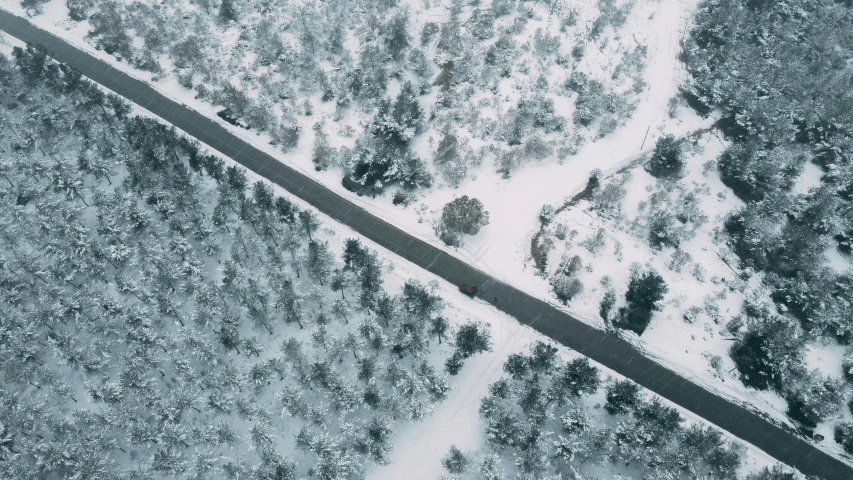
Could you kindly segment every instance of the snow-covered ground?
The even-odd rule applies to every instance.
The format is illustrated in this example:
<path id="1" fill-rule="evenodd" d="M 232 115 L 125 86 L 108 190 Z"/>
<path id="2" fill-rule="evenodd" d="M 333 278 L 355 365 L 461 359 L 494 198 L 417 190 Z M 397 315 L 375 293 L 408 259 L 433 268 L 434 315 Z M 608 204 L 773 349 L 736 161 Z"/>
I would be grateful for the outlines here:
<path id="1" fill-rule="evenodd" d="M 269 145 L 269 136 L 229 125 L 215 116 L 219 108 L 193 97 L 195 93 L 179 85 L 176 76 L 168 74 L 154 82 L 151 73 L 139 70 L 95 48 L 85 40 L 89 24 L 68 20 L 67 9 L 63 0 L 53 0 L 43 6 L 43 14 L 31 17 L 30 21 L 119 68 L 150 83 L 161 92 L 217 120 L 236 134 L 370 211 L 421 238 L 443 248 L 499 278 L 538 296 L 542 296 L 544 284 L 529 272 L 529 240 L 538 228 L 537 215 L 544 204 L 558 204 L 585 185 L 590 171 L 597 168 L 607 172 L 619 168 L 653 147 L 655 140 L 663 133 L 682 135 L 711 123 L 693 115 L 674 123 L 667 115 L 667 103 L 676 93 L 685 72 L 678 61 L 679 43 L 696 0 L 665 0 L 639 3 L 617 36 L 632 45 L 636 41 L 649 47 L 644 79 L 648 86 L 640 95 L 638 107 L 627 123 L 610 135 L 581 147 L 578 152 L 561 163 L 553 156 L 540 162 L 526 164 L 508 180 L 487 167 L 477 170 L 456 189 L 440 185 L 429 190 L 414 204 L 406 208 L 392 206 L 390 195 L 371 198 L 356 195 L 341 187 L 339 170 L 316 171 L 311 161 L 313 132 L 308 122 L 297 148 L 286 154 Z M 480 199 L 489 213 L 490 223 L 477 236 L 466 238 L 464 246 L 458 249 L 447 248 L 436 237 L 432 224 L 444 204 L 461 194 Z M 611 63 L 620 48 L 617 44 L 603 51 L 589 47 L 580 67 L 594 68 L 599 64 Z M 427 132 L 414 147 L 418 154 L 428 158 Z M 18 14 L 24 14 L 15 2 L 7 2 L 6 8 Z M 570 117 L 574 106 L 564 105 L 560 115 Z M 332 116 L 318 105 L 314 117 Z M 428 18 L 436 16 L 442 10 L 434 8 L 423 15 Z M 583 9 L 595 10 L 594 5 L 577 5 Z M 391 92 L 398 86 L 392 81 Z"/>
<path id="2" fill-rule="evenodd" d="M 482 301 L 461 296 L 455 287 L 428 272 L 400 259 L 391 252 L 365 238 L 359 237 L 365 245 L 378 252 L 386 268 L 384 279 L 387 291 L 398 291 L 406 280 L 415 279 L 435 287 L 435 293 L 445 300 L 445 313 L 453 326 L 471 320 L 482 321 L 490 326 L 492 350 L 469 359 L 458 376 L 452 378 L 452 390 L 430 415 L 421 421 L 405 423 L 395 430 L 394 448 L 389 466 L 373 466 L 366 474 L 369 479 L 388 480 L 404 478 L 419 479 L 437 479 L 444 473 L 441 461 L 451 444 L 465 451 L 476 451 L 484 446 L 484 425 L 479 416 L 480 401 L 488 392 L 488 386 L 503 375 L 503 365 L 510 354 L 526 352 L 535 341 L 552 342 L 531 328 L 521 324 L 511 317 Z M 323 227 L 321 236 L 328 241 L 333 251 L 342 250 L 344 239 L 358 237 L 357 233 L 318 212 Z M 775 460 L 761 450 L 726 433 L 727 438 L 743 443 L 747 449 L 741 471 L 744 476 L 775 464 Z M 311 208 L 308 204 L 290 195 L 279 186 L 270 183 L 277 195 L 285 196 L 302 208 Z M 703 422 L 701 418 L 664 399 L 666 404 L 679 410 L 688 423 Z M 554 343 L 564 361 L 579 356 L 576 352 Z M 431 353 L 432 357 L 449 354 L 449 346 L 445 343 Z M 603 373 L 603 377 L 624 378 L 604 367 L 594 363 Z M 134 114 L 158 118 L 143 108 L 134 106 Z M 248 171 L 251 182 L 265 179 Z M 603 391 L 593 397 L 603 401 Z M 223 157 L 228 164 L 233 163 L 229 158 Z"/>
<path id="3" fill-rule="evenodd" d="M 488 394 L 487 386 L 504 376 L 502 367 L 508 355 L 514 353 L 526 353 L 533 342 L 547 340 L 532 329 L 520 325 L 515 320 L 496 310 L 479 302 L 471 302 L 465 310 L 467 315 L 488 319 L 491 325 L 493 351 L 479 355 L 466 363 L 465 369 L 455 380 L 454 390 L 427 419 L 398 428 L 398 439 L 390 465 L 375 468 L 367 474 L 370 480 L 421 479 L 437 479 L 445 472 L 440 462 L 451 445 L 468 452 L 484 448 L 484 425 L 479 416 L 480 399 Z M 751 445 L 743 444 L 748 448 L 740 472 L 744 476 L 777 463 L 772 457 Z M 700 418 L 664 400 L 667 405 L 677 408 L 688 423 L 703 422 Z M 560 356 L 565 359 L 576 358 L 578 354 L 564 347 L 558 346 Z M 603 390 L 589 398 L 588 403 L 603 403 Z M 617 379 L 623 378 L 597 364 L 604 377 L 611 376 Z M 605 474 L 616 475 L 621 472 L 609 470 Z M 603 410 L 598 410 L 599 414 L 604 415 Z M 735 439 L 727 434 L 729 439 Z"/>
<path id="4" fill-rule="evenodd" d="M 696 2 L 692 0 L 663 0 L 638 4 L 619 33 L 620 38 L 649 46 L 644 78 L 648 86 L 639 96 L 637 108 L 627 122 L 607 137 L 587 143 L 561 163 L 554 157 L 524 165 L 509 180 L 488 168 L 478 169 L 456 189 L 437 184 L 407 209 L 391 205 L 390 195 L 374 198 L 360 197 L 341 187 L 339 170 L 316 172 L 310 159 L 314 132 L 308 127 L 297 148 L 286 154 L 269 145 L 269 136 L 222 123 L 226 128 L 371 212 L 499 278 L 541 298 L 553 301 L 547 280 L 537 275 L 530 258 L 530 240 L 539 228 L 538 213 L 544 204 L 557 206 L 585 186 L 591 170 L 598 168 L 610 174 L 651 150 L 657 138 L 670 132 L 678 137 L 709 125 L 714 119 L 702 119 L 686 109 L 679 109 L 677 120 L 669 118 L 667 101 L 674 96 L 685 74 L 677 59 L 680 41 Z M 479 302 L 452 302 L 452 307 L 492 323 L 495 351 L 468 362 L 453 393 L 428 420 L 401 430 L 393 465 L 375 471 L 376 478 L 401 478 L 399 474 L 423 469 L 425 478 L 434 478 L 441 468 L 438 461 L 449 446 L 445 425 L 453 423 L 452 442 L 463 448 L 475 449 L 482 435 L 476 408 L 489 382 L 499 377 L 504 356 L 525 349 L 537 334 Z M 680 320 L 681 312 L 689 306 L 701 305 L 707 292 L 728 290 L 725 284 L 710 284 L 711 277 L 732 278 L 733 274 L 712 250 L 703 250 L 710 242 L 708 233 L 695 239 L 684 248 L 696 248 L 694 259 L 701 259 L 708 272 L 706 287 L 697 292 L 671 290 L 666 311 L 657 315 L 649 330 L 635 342 L 655 358 L 706 387 L 765 411 L 784 422 L 785 403 L 777 396 L 748 390 L 729 372 L 733 365 L 726 352 L 730 343 L 707 318 L 689 325 Z M 31 21 L 127 72 L 151 83 L 156 89 L 214 119 L 219 108 L 194 98 L 193 92 L 181 87 L 173 74 L 154 81 L 153 76 L 92 47 L 84 38 L 89 24 L 68 21 L 65 1 L 53 0 Z M 432 223 L 445 203 L 461 194 L 480 199 L 490 214 L 490 224 L 458 249 L 446 248 L 435 236 Z M 630 262 L 650 263 L 666 274 L 665 257 L 653 257 L 649 247 L 628 234 L 611 228 L 607 232 L 619 238 L 625 260 L 619 263 L 612 255 L 595 258 L 594 273 L 610 275 L 616 285 L 625 286 Z M 587 282 L 587 293 L 572 303 L 571 311 L 592 324 L 602 326 L 596 312 L 600 295 L 593 282 Z M 840 348 L 812 346 L 808 354 L 809 367 L 838 375 Z M 565 213 L 581 241 L 589 231 L 609 225 L 575 207 Z M 371 244 L 404 278 L 430 276 Z M 742 297 L 729 291 L 719 302 L 722 315 L 737 313 Z M 588 47 L 584 63 L 604 62 L 619 47 L 615 41 L 605 52 Z M 624 205 L 636 205 L 646 193 L 643 186 L 630 189 Z M 806 192 L 820 174 L 807 169 L 797 188 Z M 724 145 L 708 138 L 702 162 L 713 157 Z M 825 424 L 817 430 L 827 438 L 820 446 L 839 453 Z M 722 374 L 709 368 L 705 353 L 722 358 Z M 738 204 L 731 193 L 718 204 L 717 215 Z M 415 143 L 422 156 L 429 156 L 426 134 Z M 713 193 L 726 190 L 717 179 L 696 179 L 710 184 Z M 557 101 L 558 113 L 569 118 L 573 105 Z M 3 7 L 22 15 L 17 2 L 6 0 Z M 457 293 L 442 283 L 442 295 L 450 299 Z M 332 229 L 341 240 L 346 235 L 337 224 Z M 332 116 L 319 107 L 315 117 Z M 679 277 L 666 278 L 671 286 L 678 284 Z M 700 168 L 692 168 L 691 175 L 701 175 Z M 389 279 L 389 290 L 397 288 Z"/>
<path id="5" fill-rule="evenodd" d="M 468 360 L 459 375 L 452 378 L 452 391 L 426 419 L 399 426 L 395 432 L 395 447 L 389 465 L 373 467 L 368 473 L 368 478 L 373 480 L 420 479 L 437 479 L 444 473 L 441 461 L 452 444 L 465 451 L 473 451 L 484 447 L 484 425 L 479 416 L 480 401 L 488 392 L 488 386 L 504 375 L 503 365 L 510 354 L 527 352 L 532 344 L 538 340 L 553 344 L 550 340 L 485 302 L 461 296 L 454 286 L 407 262 L 400 261 L 397 256 L 374 243 L 362 238 L 365 244 L 378 252 L 387 268 L 385 282 L 389 291 L 397 291 L 406 279 L 415 278 L 426 284 L 437 285 L 436 293 L 445 300 L 449 320 L 455 325 L 465 320 L 477 320 L 489 324 L 493 351 L 480 354 Z M 741 471 L 744 476 L 776 463 L 774 459 L 756 447 L 743 443 L 748 448 Z M 332 248 L 342 248 L 342 239 L 357 236 L 354 231 L 321 214 L 319 214 Z M 688 422 L 703 422 L 701 418 L 664 399 L 667 405 L 678 409 Z M 565 347 L 555 344 L 559 350 L 559 355 L 566 360 L 580 355 Z M 304 208 L 310 206 L 290 196 L 280 187 L 272 185 L 277 194 L 290 198 Z M 610 376 L 619 379 L 623 377 L 598 364 L 593 364 L 603 372 L 604 377 Z M 262 180 L 257 175 L 249 174 L 252 180 Z M 726 433 L 728 439 L 737 439 Z"/>
<path id="6" fill-rule="evenodd" d="M 460 295 L 455 288 L 434 275 L 399 259 L 396 255 L 369 240 L 359 237 L 369 248 L 378 252 L 386 268 L 384 279 L 387 291 L 399 291 L 405 281 L 414 278 L 437 289 L 433 291 L 445 300 L 445 313 L 453 326 L 469 320 L 482 321 L 490 326 L 492 350 L 469 359 L 458 376 L 452 378 L 452 391 L 431 414 L 421 421 L 404 423 L 395 430 L 394 448 L 389 466 L 373 466 L 367 473 L 367 478 L 379 480 L 404 478 L 419 479 L 438 479 L 444 472 L 441 462 L 451 444 L 465 451 L 476 451 L 484 446 L 484 425 L 478 414 L 479 402 L 488 392 L 488 386 L 503 375 L 503 365 L 510 353 L 525 353 L 534 342 L 542 341 L 554 344 L 550 340 L 483 301 L 469 299 Z M 358 237 L 357 233 L 322 214 L 318 214 L 323 225 L 321 236 L 330 243 L 332 250 L 342 250 L 345 238 Z M 774 459 L 756 447 L 744 443 L 747 450 L 740 472 L 744 476 L 775 464 Z M 705 422 L 700 418 L 663 398 L 666 404 L 678 410 L 688 423 Z M 270 184 L 278 195 L 287 197 L 302 208 L 311 208 L 308 204 L 290 195 L 278 185 Z M 563 360 L 569 360 L 580 355 L 555 343 Z M 440 357 L 449 354 L 449 345 L 445 342 L 443 347 L 436 348 L 429 356 Z M 603 373 L 603 377 L 624 378 L 604 367 L 594 363 Z M 159 118 L 144 109 L 134 105 L 133 114 Z M 590 402 L 603 403 L 603 390 L 591 397 Z M 266 179 L 249 172 L 251 182 Z M 610 475 L 620 474 L 610 466 L 605 466 Z M 741 441 L 726 433 L 730 440 Z M 816 362 L 821 362 L 821 357 L 815 356 Z M 234 162 L 224 157 L 227 164 Z"/>
<path id="7" fill-rule="evenodd" d="M 648 245 L 646 222 L 652 196 L 667 189 L 639 165 L 608 179 L 604 183 L 621 183 L 627 193 L 621 203 L 621 212 L 604 214 L 594 209 L 591 201 L 584 200 L 555 215 L 546 231 L 552 236 L 558 225 L 565 225 L 569 233 L 565 242 L 557 239 L 549 255 L 548 273 L 558 270 L 563 259 L 579 256 L 584 267 L 577 275 L 585 287 L 584 291 L 570 302 L 569 309 L 578 317 L 604 328 L 598 309 L 606 287 L 601 281 L 606 276 L 618 299 L 624 298 L 633 263 L 643 270 L 653 269 L 663 277 L 669 289 L 660 312 L 656 312 L 650 324 L 641 337 L 626 331 L 621 333 L 650 357 L 702 385 L 769 415 L 778 421 L 797 428 L 786 416 L 787 404 L 776 392 L 749 389 L 741 382 L 729 353 L 736 334 L 727 329 L 728 323 L 740 314 L 745 299 L 752 295 L 770 303 L 769 292 L 762 287 L 762 275 L 753 273 L 747 281 L 741 280 L 737 259 L 716 236 L 726 214 L 744 205 L 722 182 L 715 168 L 707 169 L 706 164 L 715 160 L 727 145 L 711 132 L 700 136 L 688 155 L 685 174 L 669 197 L 675 199 L 680 194 L 693 193 L 698 201 L 699 210 L 707 219 L 689 240 L 682 242 L 678 251 L 689 254 L 689 259 L 678 269 L 673 269 L 672 260 L 676 249 L 667 246 L 657 251 Z M 842 358 L 847 348 L 831 339 L 809 341 L 806 352 L 806 368 L 826 376 L 842 377 Z M 819 425 L 815 432 L 826 437 L 818 446 L 848 460 L 841 447 L 832 441 L 832 428 L 839 420 L 850 421 L 852 412 L 842 407 L 836 416 Z M 603 231 L 604 245 L 595 254 L 581 243 Z M 800 175 L 799 184 L 820 182 L 811 165 Z M 691 307 L 696 314 L 690 322 L 684 319 Z"/>

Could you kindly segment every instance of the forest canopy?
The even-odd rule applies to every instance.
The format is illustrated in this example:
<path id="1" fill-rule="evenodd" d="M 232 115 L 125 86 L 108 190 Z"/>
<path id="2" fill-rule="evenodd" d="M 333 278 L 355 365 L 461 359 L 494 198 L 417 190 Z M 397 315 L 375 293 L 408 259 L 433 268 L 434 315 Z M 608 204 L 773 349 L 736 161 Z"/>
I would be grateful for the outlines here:
<path id="1" fill-rule="evenodd" d="M 716 123 L 730 144 L 717 160 L 721 180 L 747 205 L 731 213 L 724 223 L 724 234 L 744 267 L 763 273 L 775 307 L 750 298 L 744 305 L 745 323 L 731 329 L 740 335 L 730 352 L 744 384 L 756 389 L 776 389 L 788 403 L 787 415 L 808 430 L 839 413 L 846 389 L 840 379 L 809 372 L 804 361 L 806 340 L 825 336 L 834 337 L 843 344 L 853 342 L 853 272 L 842 262 L 826 262 L 826 253 L 836 253 L 849 260 L 853 230 L 853 30 L 853 3 L 834 0 L 705 0 L 700 5 L 683 54 L 690 76 L 682 91 L 688 102 L 703 115 L 715 109 L 721 117 Z M 803 194 L 793 188 L 808 162 L 821 169 L 820 182 Z M 836 441 L 851 451 L 845 423 L 836 429 Z"/>
<path id="2" fill-rule="evenodd" d="M 428 346 L 445 336 L 465 358 L 489 349 L 487 325 L 477 325 L 473 343 L 443 316 L 445 305 L 431 286 L 409 279 L 398 294 L 385 289 L 383 264 L 377 253 L 355 239 L 344 240 L 340 257 L 333 250 L 333 238 L 315 213 L 277 195 L 267 182 L 252 182 L 244 169 L 205 152 L 199 144 L 155 120 L 131 115 L 131 105 L 96 86 L 72 69 L 49 60 L 41 49 L 15 47 L 12 60 L 0 54 L 0 88 L 14 99 L 0 106 L 0 122 L 8 132 L 0 140 L 0 225 L 0 417 L 0 470 L 5 478 L 244 478 L 288 480 L 310 476 L 326 479 L 360 478 L 367 466 L 389 463 L 395 424 L 423 418 L 451 391 L 441 351 Z M 454 374 L 463 368 L 461 360 L 446 368 Z"/>
<path id="3" fill-rule="evenodd" d="M 820 259 L 828 248 L 850 255 L 853 228 L 853 79 L 853 7 L 849 2 L 830 0 L 763 1 L 753 0 L 707 0 L 700 4 L 683 55 L 691 77 L 682 90 L 687 99 L 700 113 L 718 109 L 721 117 L 717 124 L 732 143 L 718 160 L 721 179 L 748 205 L 730 216 L 724 225 L 732 247 L 745 265 L 766 273 L 776 300 L 803 322 L 806 329 L 850 339 L 853 315 L 849 285 L 853 279 L 849 271 L 835 272 Z M 806 161 L 822 168 L 821 185 L 801 195 L 791 190 Z"/>

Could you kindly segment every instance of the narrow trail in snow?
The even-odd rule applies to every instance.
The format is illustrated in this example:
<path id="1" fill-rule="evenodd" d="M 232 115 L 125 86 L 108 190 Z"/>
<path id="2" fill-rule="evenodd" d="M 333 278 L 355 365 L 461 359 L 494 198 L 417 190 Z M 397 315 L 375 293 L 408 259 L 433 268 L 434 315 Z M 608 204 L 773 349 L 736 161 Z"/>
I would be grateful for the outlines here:
<path id="1" fill-rule="evenodd" d="M 758 414 L 703 388 L 643 355 L 626 341 L 590 326 L 553 306 L 489 275 L 480 270 L 376 217 L 315 181 L 233 134 L 216 121 L 168 98 L 149 84 L 125 73 L 88 53 L 0 8 L 0 29 L 25 42 L 43 46 L 52 57 L 74 68 L 87 77 L 142 107 L 207 145 L 292 193 L 335 220 L 401 257 L 454 284 L 465 283 L 480 285 L 480 300 L 489 303 L 546 336 L 576 351 L 754 445 L 780 461 L 788 464 L 807 474 L 814 474 L 830 480 L 853 478 L 853 468 Z"/>
<path id="2" fill-rule="evenodd" d="M 474 264 L 500 278 L 516 283 L 519 275 L 530 276 L 530 271 L 525 270 L 530 249 L 530 241 L 539 229 L 538 218 L 539 209 L 544 205 L 559 205 L 568 196 L 583 189 L 590 172 L 597 168 L 607 173 L 620 169 L 650 150 L 662 126 L 666 125 L 668 132 L 680 136 L 687 135 L 699 125 L 687 124 L 675 126 L 667 114 L 666 102 L 678 91 L 680 72 L 680 40 L 696 0 L 661 0 L 650 17 L 635 19 L 647 34 L 641 40 L 648 49 L 644 79 L 648 87 L 640 96 L 636 109 L 623 125 L 605 137 L 586 144 L 560 164 L 556 162 L 531 163 L 518 170 L 510 179 L 500 182 L 497 187 L 483 183 L 488 177 L 460 186 L 459 191 L 480 199 L 490 212 L 490 224 L 478 238 L 468 239 L 463 252 L 476 251 L 482 242 L 490 244 L 489 254 L 478 256 Z M 565 115 L 569 112 L 556 112 Z"/>
<path id="3" fill-rule="evenodd" d="M 477 356 L 467 362 L 459 376 L 454 378 L 455 384 L 451 393 L 428 418 L 408 426 L 405 431 L 400 431 L 398 439 L 405 440 L 405 444 L 398 442 L 390 465 L 379 467 L 370 472 L 368 478 L 377 480 L 406 478 L 411 479 L 437 479 L 443 472 L 440 461 L 451 444 L 463 450 L 471 451 L 480 448 L 483 440 L 478 408 L 480 399 L 488 393 L 488 386 L 503 375 L 503 363 L 508 354 L 534 340 L 534 333 L 518 324 L 514 324 L 499 319 L 499 330 L 492 328 L 492 351 Z M 482 305 L 476 305 L 482 310 L 488 310 Z"/>

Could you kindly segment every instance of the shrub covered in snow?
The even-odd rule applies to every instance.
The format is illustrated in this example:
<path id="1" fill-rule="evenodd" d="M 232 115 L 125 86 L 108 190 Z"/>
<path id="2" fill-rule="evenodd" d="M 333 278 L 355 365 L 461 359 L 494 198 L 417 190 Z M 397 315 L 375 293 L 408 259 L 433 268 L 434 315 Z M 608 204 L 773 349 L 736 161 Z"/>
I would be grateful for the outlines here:
<path id="1" fill-rule="evenodd" d="M 562 273 L 558 273 L 550 280 L 555 294 L 559 300 L 566 304 L 567 304 L 576 296 L 583 292 L 583 283 L 577 278 Z"/>
<path id="2" fill-rule="evenodd" d="M 739 371 L 741 380 L 745 385 L 759 389 L 767 389 L 772 386 L 779 388 L 796 372 L 802 369 L 803 361 L 803 339 L 797 327 L 788 319 L 775 315 L 765 316 L 750 318 L 746 331 L 738 342 L 732 346 L 730 353 Z"/>
<path id="3" fill-rule="evenodd" d="M 846 452 L 853 454 L 853 423 L 849 422 L 843 422 L 835 426 L 834 431 L 834 440 L 843 447 Z"/>
<path id="4" fill-rule="evenodd" d="M 452 375 L 456 375 L 462 367 L 464 360 L 476 354 L 488 351 L 491 351 L 491 336 L 489 331 L 487 325 L 475 322 L 469 322 L 460 326 L 455 335 L 454 342 L 455 349 L 453 355 L 446 361 L 446 370 Z"/>
<path id="5" fill-rule="evenodd" d="M 669 290 L 662 277 L 656 271 L 649 271 L 641 275 L 637 274 L 631 277 L 625 297 L 628 305 L 620 309 L 616 325 L 622 328 L 633 331 L 639 335 L 644 332 L 651 320 L 652 312 L 659 308 L 659 303 Z"/>
<path id="6" fill-rule="evenodd" d="M 658 178 L 669 179 L 673 179 L 680 176 L 685 162 L 680 140 L 676 139 L 673 135 L 666 135 L 659 138 L 656 143 L 654 150 L 646 167 L 650 174 Z"/>
<path id="7" fill-rule="evenodd" d="M 439 236 L 446 244 L 456 246 L 460 244 L 462 235 L 476 235 L 482 227 L 489 224 L 489 216 L 479 199 L 463 196 L 453 200 L 444 206 L 437 228 Z"/>
<path id="8" fill-rule="evenodd" d="M 787 412 L 788 416 L 798 421 L 807 427 L 812 428 L 816 427 L 818 422 L 825 421 L 840 410 L 846 393 L 843 383 L 840 379 L 828 377 L 824 378 L 816 377 L 809 377 L 802 380 L 792 381 L 793 385 L 788 386 L 787 398 L 788 408 Z"/>
<path id="9" fill-rule="evenodd" d="M 468 457 L 454 445 L 451 446 L 447 454 L 442 460 L 442 464 L 447 471 L 452 474 L 460 474 L 465 472 L 468 468 L 470 461 Z"/>

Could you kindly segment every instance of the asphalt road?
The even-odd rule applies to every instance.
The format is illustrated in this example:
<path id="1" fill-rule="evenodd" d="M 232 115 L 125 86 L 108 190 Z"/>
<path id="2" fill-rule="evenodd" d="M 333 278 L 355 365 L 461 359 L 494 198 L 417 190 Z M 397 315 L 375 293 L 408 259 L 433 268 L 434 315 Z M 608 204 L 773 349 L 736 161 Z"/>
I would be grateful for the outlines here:
<path id="1" fill-rule="evenodd" d="M 611 369 L 761 449 L 778 460 L 805 473 L 831 480 L 853 480 L 853 468 L 758 415 L 693 383 L 643 355 L 624 340 L 596 329 L 548 304 L 496 279 L 464 262 L 374 216 L 313 180 L 245 142 L 209 118 L 162 95 L 145 82 L 136 79 L 20 18 L 0 8 L 0 29 L 25 42 L 44 46 L 53 58 L 78 70 L 87 77 L 155 114 L 211 147 L 282 187 L 327 215 L 403 258 L 454 284 L 464 283 L 480 285 L 478 297 L 556 341 Z"/>

